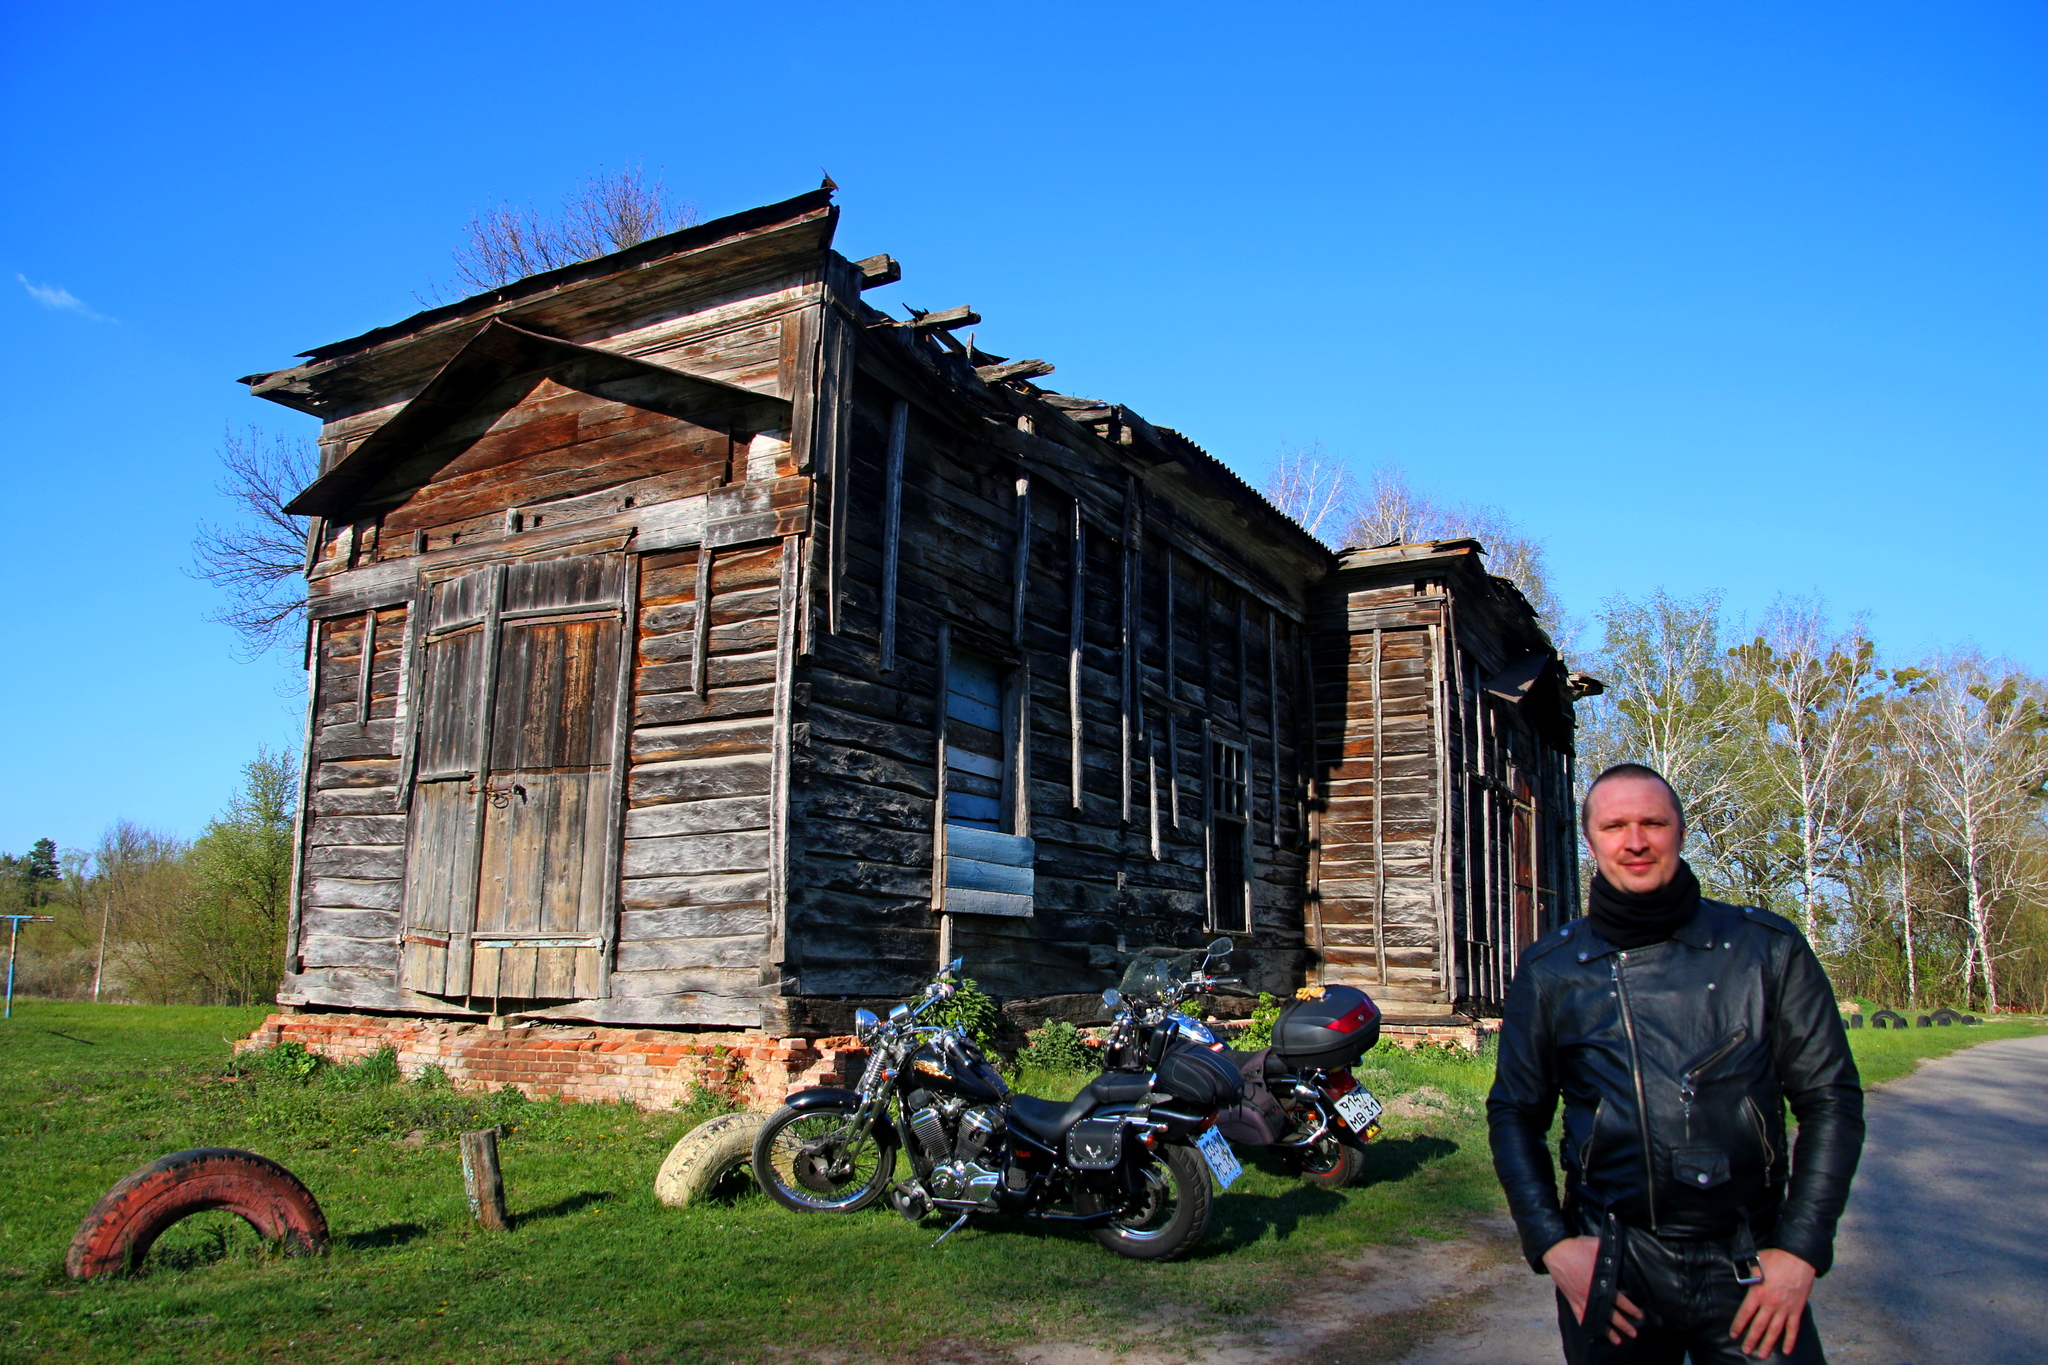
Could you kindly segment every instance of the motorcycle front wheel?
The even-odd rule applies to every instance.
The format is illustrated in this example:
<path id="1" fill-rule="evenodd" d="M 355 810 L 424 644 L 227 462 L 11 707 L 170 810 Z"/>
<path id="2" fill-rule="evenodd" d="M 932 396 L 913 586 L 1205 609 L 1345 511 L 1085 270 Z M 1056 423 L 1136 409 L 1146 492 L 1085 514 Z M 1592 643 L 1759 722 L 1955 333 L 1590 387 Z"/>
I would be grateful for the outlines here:
<path id="1" fill-rule="evenodd" d="M 1213 1206 L 1209 1169 L 1194 1148 L 1178 1144 L 1165 1147 L 1160 1160 L 1147 1162 L 1140 1171 L 1144 1189 L 1134 1204 L 1105 1225 L 1094 1229 L 1094 1237 L 1104 1247 L 1129 1259 L 1170 1260 L 1190 1252 L 1206 1232 Z"/>
<path id="2" fill-rule="evenodd" d="M 849 1105 L 798 1110 L 785 1105 L 762 1126 L 753 1145 L 752 1170 L 759 1187 L 780 1205 L 798 1212 L 853 1212 L 871 1205 L 888 1187 L 896 1167 L 893 1134 L 880 1114 L 865 1134 L 854 1134 L 855 1109 Z"/>

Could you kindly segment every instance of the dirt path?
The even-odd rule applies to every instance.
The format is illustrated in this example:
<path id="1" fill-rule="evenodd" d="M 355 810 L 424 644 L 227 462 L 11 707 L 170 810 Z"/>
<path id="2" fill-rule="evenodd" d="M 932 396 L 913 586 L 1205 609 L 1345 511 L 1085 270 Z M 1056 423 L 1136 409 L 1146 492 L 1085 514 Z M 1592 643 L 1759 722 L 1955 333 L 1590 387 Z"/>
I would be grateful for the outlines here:
<path id="1" fill-rule="evenodd" d="M 1838 1244 L 1838 1268 L 1817 1287 L 1813 1303 L 1834 1365 L 2035 1365 L 2048 1359 L 2048 1316 L 2039 1311 L 2041 1286 L 2048 1283 L 2048 1240 L 2038 1236 L 2048 1211 L 2048 1037 L 1992 1042 L 1935 1060 L 1869 1096 L 1870 1139 Z M 1173 1321 L 1134 1322 L 1126 1339 L 1112 1345 L 1054 1342 L 997 1350 L 936 1344 L 917 1356 L 917 1365 L 1408 1365 L 1557 1365 L 1561 1358 L 1550 1282 L 1526 1270 L 1505 1217 L 1476 1225 L 1465 1239 L 1390 1248 L 1317 1270 L 1314 1282 L 1273 1330 L 1188 1340 Z"/>
<path id="2" fill-rule="evenodd" d="M 1813 1304 L 1830 1360 L 1837 1365 L 2032 1365 L 2048 1360 L 2048 1317 L 2040 1309 L 2042 1286 L 2048 1284 L 2048 1244 L 2038 1233 L 2048 1217 L 2048 1036 L 1994 1041 L 1926 1062 L 1917 1071 L 1871 1093 L 1866 1109 L 1870 1136 L 1837 1244 L 1837 1268 L 1816 1287 Z M 1555 1365 L 1560 1360 L 1550 1283 L 1540 1276 L 1511 1276 L 1467 1302 L 1457 1321 L 1406 1356 L 1398 1365 Z"/>

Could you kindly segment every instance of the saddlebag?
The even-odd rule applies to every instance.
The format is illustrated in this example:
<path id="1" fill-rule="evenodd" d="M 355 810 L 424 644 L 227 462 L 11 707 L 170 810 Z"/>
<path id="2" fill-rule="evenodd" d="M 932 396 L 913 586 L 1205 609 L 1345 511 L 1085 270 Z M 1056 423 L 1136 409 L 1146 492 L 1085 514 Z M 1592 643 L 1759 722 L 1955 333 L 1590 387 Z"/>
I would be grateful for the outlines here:
<path id="1" fill-rule="evenodd" d="M 1156 1072 L 1157 1088 L 1205 1114 L 1237 1103 L 1242 1095 L 1242 1081 L 1237 1069 L 1217 1051 L 1177 1041 L 1169 1047 Z"/>
<path id="2" fill-rule="evenodd" d="M 1284 1111 L 1265 1080 L 1268 1049 L 1247 1053 L 1223 1053 L 1241 1072 L 1243 1095 L 1242 1102 L 1224 1109 L 1215 1116 L 1218 1129 L 1233 1143 L 1252 1146 L 1266 1146 L 1275 1142 L 1286 1126 Z"/>
<path id="3" fill-rule="evenodd" d="M 1066 1154 L 1069 1165 L 1078 1170 L 1096 1171 L 1114 1169 L 1121 1158 L 1123 1120 L 1119 1117 L 1083 1119 L 1069 1130 L 1066 1141 Z"/>

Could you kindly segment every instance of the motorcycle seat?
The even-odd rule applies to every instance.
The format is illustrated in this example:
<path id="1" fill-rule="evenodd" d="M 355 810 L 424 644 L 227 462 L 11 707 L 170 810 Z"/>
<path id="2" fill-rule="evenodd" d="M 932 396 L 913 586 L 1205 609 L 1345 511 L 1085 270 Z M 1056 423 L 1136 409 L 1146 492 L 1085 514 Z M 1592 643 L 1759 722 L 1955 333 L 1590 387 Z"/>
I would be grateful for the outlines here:
<path id="1" fill-rule="evenodd" d="M 1017 1124 L 1042 1141 L 1057 1145 L 1074 1126 L 1098 1108 L 1112 1104 L 1135 1104 L 1150 1091 L 1150 1077 L 1144 1074 L 1111 1073 L 1097 1077 L 1070 1102 L 1046 1100 L 1024 1095 L 1013 1095 L 1010 1101 L 1011 1116 Z"/>

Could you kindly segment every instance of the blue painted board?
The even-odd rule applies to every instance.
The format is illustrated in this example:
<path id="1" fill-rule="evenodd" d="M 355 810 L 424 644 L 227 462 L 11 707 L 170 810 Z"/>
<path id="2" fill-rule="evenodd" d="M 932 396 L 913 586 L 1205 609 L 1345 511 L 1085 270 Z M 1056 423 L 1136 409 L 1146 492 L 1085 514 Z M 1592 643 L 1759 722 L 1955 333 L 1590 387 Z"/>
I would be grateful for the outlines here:
<path id="1" fill-rule="evenodd" d="M 1004 834 L 993 830 L 974 829 L 950 824 L 947 831 L 947 852 L 949 856 L 1030 869 L 1035 864 L 1035 843 L 1027 837 Z"/>
<path id="2" fill-rule="evenodd" d="M 1034 891 L 1034 871 L 1029 867 L 1019 867 L 950 855 L 946 862 L 946 888 L 960 888 L 1031 896 Z"/>

